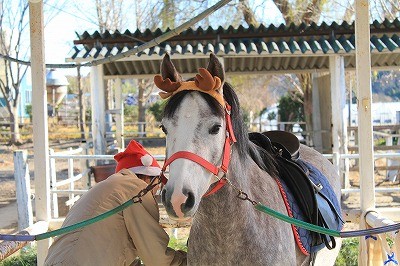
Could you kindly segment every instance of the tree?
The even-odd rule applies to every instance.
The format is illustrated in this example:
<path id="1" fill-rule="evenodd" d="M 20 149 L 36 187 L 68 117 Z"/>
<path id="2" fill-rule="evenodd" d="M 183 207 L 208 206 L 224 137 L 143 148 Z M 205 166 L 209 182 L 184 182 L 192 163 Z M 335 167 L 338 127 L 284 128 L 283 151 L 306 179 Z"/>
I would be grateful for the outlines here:
<path id="1" fill-rule="evenodd" d="M 280 119 L 280 121 L 291 122 L 298 122 L 303 121 L 304 117 L 304 110 L 302 104 L 303 104 L 302 100 L 302 96 L 297 92 L 291 92 L 287 93 L 279 99 L 278 112 Z M 293 127 L 293 124 L 285 124 L 285 131 L 292 131 Z"/>
<path id="2" fill-rule="evenodd" d="M 157 101 L 149 107 L 149 111 L 153 114 L 154 117 L 157 122 L 161 122 L 163 116 L 163 112 L 164 108 L 166 102 L 164 101 Z"/>
<path id="3" fill-rule="evenodd" d="M 29 61 L 30 57 L 29 36 L 29 21 L 28 15 L 29 1 L 23 0 L 0 0 L 0 52 L 4 66 L 3 73 L 0 73 L 0 96 L 4 96 L 6 100 L 6 105 L 10 119 L 11 134 L 10 143 L 15 145 L 21 141 L 21 137 L 19 127 L 20 123 L 18 111 L 19 111 L 21 90 L 21 83 L 24 78 L 29 68 L 26 63 L 21 61 Z M 59 7 L 52 6 L 49 10 L 50 11 L 47 18 L 47 24 L 60 11 Z M 10 60 L 11 57 L 15 60 Z"/>
<path id="4" fill-rule="evenodd" d="M 28 28 L 28 20 L 27 16 L 28 10 L 28 1 L 19 0 L 16 4 L 16 1 L 8 0 L 2 0 L 0 3 L 0 53 L 5 56 L 14 58 L 18 60 L 26 60 L 29 47 L 25 47 L 22 45 Z M 4 66 L 4 78 L 0 80 L 0 91 L 6 100 L 6 106 L 9 113 L 11 134 L 10 143 L 15 144 L 19 143 L 21 138 L 19 127 L 20 122 L 18 113 L 20 101 L 20 88 L 21 82 L 25 75 L 28 69 L 28 66 L 7 60 L 3 58 Z"/>

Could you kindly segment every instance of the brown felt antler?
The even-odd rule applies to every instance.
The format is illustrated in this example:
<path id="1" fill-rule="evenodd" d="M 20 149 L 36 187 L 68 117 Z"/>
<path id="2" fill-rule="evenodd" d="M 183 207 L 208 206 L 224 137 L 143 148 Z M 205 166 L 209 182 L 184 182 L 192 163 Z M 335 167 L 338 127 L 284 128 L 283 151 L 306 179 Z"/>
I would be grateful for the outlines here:
<path id="1" fill-rule="evenodd" d="M 157 87 L 164 91 L 165 92 L 160 92 L 159 94 L 161 98 L 165 99 L 171 96 L 175 90 L 176 91 L 181 85 L 181 83 L 179 82 L 173 82 L 168 78 L 165 79 L 165 81 L 161 75 L 156 75 L 154 78 L 154 82 Z"/>
<path id="2" fill-rule="evenodd" d="M 180 87 L 181 83 L 179 82 L 173 82 L 168 78 L 167 78 L 164 80 L 161 75 L 156 75 L 154 78 L 154 83 L 155 83 L 157 87 L 166 92 L 172 92 L 176 90 Z"/>
<path id="3" fill-rule="evenodd" d="M 213 77 L 207 69 L 203 68 L 199 68 L 199 74 L 196 74 L 195 81 L 196 86 L 200 88 L 201 90 L 208 91 L 212 90 L 217 89 L 221 86 L 221 81 L 219 78 L 215 77 Z"/>
<path id="4" fill-rule="evenodd" d="M 169 97 L 178 92 L 185 90 L 195 90 L 203 92 L 208 94 L 215 98 L 222 106 L 225 106 L 225 102 L 222 94 L 217 90 L 221 87 L 222 83 L 220 78 L 215 76 L 213 77 L 208 70 L 204 68 L 200 68 L 198 73 L 194 79 L 194 81 L 190 81 L 172 82 L 169 78 L 163 79 L 161 75 L 155 75 L 154 80 L 155 85 L 163 91 L 158 94 L 164 99 Z"/>

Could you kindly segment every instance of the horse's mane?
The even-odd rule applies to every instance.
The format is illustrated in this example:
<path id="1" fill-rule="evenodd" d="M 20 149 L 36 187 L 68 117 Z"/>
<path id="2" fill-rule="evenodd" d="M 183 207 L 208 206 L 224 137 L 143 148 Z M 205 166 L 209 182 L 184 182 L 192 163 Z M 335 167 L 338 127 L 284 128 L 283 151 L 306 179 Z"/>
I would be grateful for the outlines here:
<path id="1" fill-rule="evenodd" d="M 233 88 L 229 83 L 225 82 L 223 89 L 224 98 L 231 107 L 231 120 L 234 133 L 237 140 L 236 147 L 241 158 L 245 158 L 248 153 L 260 168 L 266 171 L 271 175 L 275 176 L 276 172 L 275 159 L 268 153 L 264 150 L 259 148 L 251 143 L 248 136 L 248 131 L 243 119 L 242 112 L 241 112 L 239 100 Z M 188 93 L 192 93 L 194 91 L 181 91 L 170 98 L 165 106 L 163 116 L 165 117 L 172 118 L 183 99 Z M 213 114 L 220 117 L 224 117 L 224 110 L 220 104 L 211 96 L 205 93 L 199 92 L 201 96 L 205 99 Z"/>

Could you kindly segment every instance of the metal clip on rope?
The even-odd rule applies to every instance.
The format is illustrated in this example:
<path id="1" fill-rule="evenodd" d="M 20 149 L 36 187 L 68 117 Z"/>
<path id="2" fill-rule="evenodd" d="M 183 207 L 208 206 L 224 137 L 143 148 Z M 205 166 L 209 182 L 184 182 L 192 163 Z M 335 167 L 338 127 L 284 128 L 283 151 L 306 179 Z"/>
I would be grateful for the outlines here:
<path id="1" fill-rule="evenodd" d="M 247 193 L 246 193 L 241 190 L 239 190 L 237 197 L 238 198 L 242 200 L 246 200 L 250 202 L 251 203 L 253 204 L 251 205 L 257 205 L 257 202 L 256 202 L 252 200 L 248 197 Z"/>

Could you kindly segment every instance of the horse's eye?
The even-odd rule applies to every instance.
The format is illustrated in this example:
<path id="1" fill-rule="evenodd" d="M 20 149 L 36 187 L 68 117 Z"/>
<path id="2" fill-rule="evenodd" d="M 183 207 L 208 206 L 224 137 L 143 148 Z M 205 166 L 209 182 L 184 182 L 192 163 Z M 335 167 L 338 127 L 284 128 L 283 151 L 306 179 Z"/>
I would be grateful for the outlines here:
<path id="1" fill-rule="evenodd" d="M 167 131 L 164 125 L 160 125 L 161 130 L 166 134 L 167 134 Z"/>
<path id="2" fill-rule="evenodd" d="M 221 125 L 219 124 L 217 124 L 213 126 L 212 127 L 209 131 L 210 134 L 215 135 L 218 133 L 221 127 Z"/>

